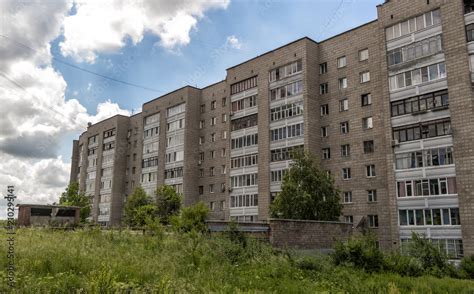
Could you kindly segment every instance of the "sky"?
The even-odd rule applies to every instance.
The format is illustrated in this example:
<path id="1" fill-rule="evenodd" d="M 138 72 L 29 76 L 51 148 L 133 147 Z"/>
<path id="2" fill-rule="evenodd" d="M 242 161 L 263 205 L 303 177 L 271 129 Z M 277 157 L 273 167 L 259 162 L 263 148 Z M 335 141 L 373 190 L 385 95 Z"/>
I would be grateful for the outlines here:
<path id="1" fill-rule="evenodd" d="M 7 185 L 15 185 L 18 203 L 56 203 L 69 182 L 72 141 L 86 130 L 88 121 L 94 123 L 117 114 L 129 115 L 140 111 L 143 103 L 186 85 L 202 87 L 225 79 L 227 68 L 305 36 L 320 41 L 373 20 L 377 17 L 376 8 L 383 0 L 166 0 L 34 0 L 26 1 L 0 0 L 0 190 L 2 195 L 6 194 Z M 0 218 L 5 216 L 5 200 L 0 201 Z"/>

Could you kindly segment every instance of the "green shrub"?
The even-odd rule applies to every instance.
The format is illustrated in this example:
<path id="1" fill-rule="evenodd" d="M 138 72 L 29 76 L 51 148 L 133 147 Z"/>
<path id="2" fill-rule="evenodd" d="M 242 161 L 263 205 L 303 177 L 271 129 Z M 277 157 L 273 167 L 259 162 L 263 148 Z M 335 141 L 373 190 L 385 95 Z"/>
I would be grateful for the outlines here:
<path id="1" fill-rule="evenodd" d="M 461 260 L 460 269 L 459 267 L 460 273 L 460 275 L 464 278 L 474 279 L 474 255 L 470 255 L 472 256 L 465 257 Z"/>
<path id="2" fill-rule="evenodd" d="M 335 251 L 331 254 L 336 265 L 348 265 L 363 269 L 368 272 L 380 272 L 384 267 L 384 258 L 383 254 L 376 245 L 376 238 L 372 235 L 365 235 L 367 236 L 353 237 L 345 242 L 338 242 L 335 247 Z"/>
<path id="3" fill-rule="evenodd" d="M 171 222 L 173 226 L 177 231 L 184 232 L 190 232 L 193 230 L 200 232 L 207 232 L 207 226 L 205 222 L 209 211 L 206 205 L 202 202 L 198 202 L 198 203 L 192 206 L 186 207 L 182 209 L 180 214 L 176 216 L 171 217 Z"/>
<path id="4" fill-rule="evenodd" d="M 425 269 L 422 263 L 419 259 L 410 256 L 402 255 L 398 252 L 394 252 L 387 255 L 385 259 L 385 269 L 388 271 L 400 274 L 402 276 L 416 277 L 421 276 L 425 273 Z"/>
<path id="5" fill-rule="evenodd" d="M 457 273 L 455 267 L 449 262 L 445 252 L 442 251 L 436 246 L 428 239 L 422 237 L 415 233 L 412 233 L 412 239 L 406 247 L 407 255 L 418 260 L 420 262 L 425 273 L 438 277 L 442 277 L 447 276 L 456 277 Z"/>

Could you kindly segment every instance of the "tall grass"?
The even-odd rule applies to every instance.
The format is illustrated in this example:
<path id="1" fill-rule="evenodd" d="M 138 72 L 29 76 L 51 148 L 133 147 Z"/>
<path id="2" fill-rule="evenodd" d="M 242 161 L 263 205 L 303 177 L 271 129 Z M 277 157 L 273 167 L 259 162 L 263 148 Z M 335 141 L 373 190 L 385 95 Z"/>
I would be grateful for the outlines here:
<path id="1" fill-rule="evenodd" d="M 97 229 L 87 229 L 75 231 L 53 231 L 46 229 L 18 229 L 16 237 L 16 293 L 94 293 L 131 292 L 135 293 L 150 292 L 206 293 L 211 292 L 227 293 L 244 292 L 309 293 L 326 291 L 337 292 L 365 293 L 370 292 L 379 293 L 445 293 L 449 292 L 468 293 L 474 291 L 474 282 L 447 278 L 439 279 L 431 277 L 408 278 L 393 274 L 369 274 L 361 270 L 340 266 L 335 266 L 328 256 L 303 255 L 292 252 L 280 252 L 261 242 L 249 239 L 244 242 L 236 242 L 225 236 L 209 236 L 194 232 L 188 233 L 177 233 L 167 232 L 161 235 L 138 234 L 128 231 L 101 231 Z M 3 280 L 6 276 L 6 254 L 0 254 L 0 275 Z M 11 292 L 6 283 L 0 283 L 0 293 Z M 1 230 L 0 238 L 6 239 L 5 231 Z"/>

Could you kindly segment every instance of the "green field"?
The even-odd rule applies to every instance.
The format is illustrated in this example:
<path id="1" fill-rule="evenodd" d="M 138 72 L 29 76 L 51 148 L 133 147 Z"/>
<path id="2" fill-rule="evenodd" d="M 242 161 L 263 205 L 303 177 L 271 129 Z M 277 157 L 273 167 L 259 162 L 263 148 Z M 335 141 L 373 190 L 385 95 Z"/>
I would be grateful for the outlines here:
<path id="1" fill-rule="evenodd" d="M 211 236 L 192 233 L 180 233 L 164 232 L 153 236 L 127 231 L 101 231 L 97 229 L 88 229 L 73 231 L 55 231 L 48 229 L 19 229 L 16 235 L 16 287 L 13 291 L 1 282 L 0 292 L 37 293 L 140 293 L 144 292 L 203 293 L 215 292 L 222 293 L 254 292 L 293 293 L 339 292 L 362 293 L 474 293 L 474 282 L 469 280 L 460 280 L 448 278 L 423 277 L 411 278 L 389 273 L 379 274 L 371 274 L 348 267 L 334 266 L 329 256 L 311 256 L 289 251 L 276 251 L 266 244 L 250 239 L 244 240 L 244 244 L 232 241 L 226 236 Z M 6 280 L 6 254 L 0 254 L 2 280 Z M 6 240 L 5 230 L 1 230 L 1 239 Z M 6 253 L 5 240 L 2 247 Z"/>

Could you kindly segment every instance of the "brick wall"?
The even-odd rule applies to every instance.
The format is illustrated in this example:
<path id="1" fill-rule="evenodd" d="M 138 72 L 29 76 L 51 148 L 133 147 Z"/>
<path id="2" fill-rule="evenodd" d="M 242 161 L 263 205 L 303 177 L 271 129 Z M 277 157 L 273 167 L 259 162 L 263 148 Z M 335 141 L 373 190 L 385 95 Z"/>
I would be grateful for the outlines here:
<path id="1" fill-rule="evenodd" d="M 291 220 L 269 219 L 270 233 L 270 243 L 276 247 L 285 247 L 299 249 L 326 249 L 333 248 L 337 240 L 347 240 L 352 232 L 352 224 L 337 222 L 308 221 L 298 220 Z"/>

